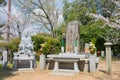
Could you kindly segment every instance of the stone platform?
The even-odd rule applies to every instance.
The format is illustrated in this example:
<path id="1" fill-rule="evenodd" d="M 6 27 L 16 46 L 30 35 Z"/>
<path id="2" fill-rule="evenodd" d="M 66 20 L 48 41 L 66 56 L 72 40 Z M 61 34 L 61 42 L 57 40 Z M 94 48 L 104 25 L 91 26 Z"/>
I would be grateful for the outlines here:
<path id="1" fill-rule="evenodd" d="M 85 55 L 83 54 L 69 53 L 61 53 L 58 55 L 50 55 L 46 56 L 49 58 L 53 58 L 51 59 L 55 62 L 54 65 L 54 69 L 52 70 L 57 71 L 61 71 L 60 65 L 63 64 L 63 65 L 67 64 L 68 65 L 72 65 L 73 69 L 72 67 L 71 69 L 67 67 L 65 68 L 62 67 L 62 70 L 67 71 L 65 70 L 75 72 L 80 72 L 79 68 L 78 63 L 80 60 L 81 59 L 85 59 Z"/>

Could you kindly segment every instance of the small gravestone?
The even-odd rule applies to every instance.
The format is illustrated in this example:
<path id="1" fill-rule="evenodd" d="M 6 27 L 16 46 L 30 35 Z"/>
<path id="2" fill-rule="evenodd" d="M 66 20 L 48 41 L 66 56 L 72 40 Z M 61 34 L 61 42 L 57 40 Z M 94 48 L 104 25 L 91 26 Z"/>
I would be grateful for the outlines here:
<path id="1" fill-rule="evenodd" d="M 40 70 L 45 70 L 46 63 L 46 59 L 44 54 L 41 54 L 40 57 Z"/>
<path id="2" fill-rule="evenodd" d="M 69 22 L 66 29 L 66 52 L 73 53 L 79 53 L 80 49 L 80 44 L 79 46 L 80 42 L 80 36 L 79 32 L 80 34 L 80 29 L 79 22 L 77 21 L 71 21 L 73 22 Z"/>

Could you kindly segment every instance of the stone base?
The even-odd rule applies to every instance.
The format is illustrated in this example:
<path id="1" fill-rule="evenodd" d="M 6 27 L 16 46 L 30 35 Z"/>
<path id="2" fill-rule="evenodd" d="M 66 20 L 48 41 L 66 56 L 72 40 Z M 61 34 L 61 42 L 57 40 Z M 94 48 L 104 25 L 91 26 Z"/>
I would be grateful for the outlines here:
<path id="1" fill-rule="evenodd" d="M 80 60 L 82 61 L 78 61 L 78 67 L 80 71 L 84 72 L 88 72 L 89 70 L 89 61 L 87 60 Z M 60 69 L 68 69 L 73 70 L 74 68 L 73 63 L 67 63 L 61 62 L 59 66 Z M 56 63 L 52 60 L 50 60 L 47 64 L 47 69 L 49 70 L 53 70 L 54 68 L 54 64 Z"/>

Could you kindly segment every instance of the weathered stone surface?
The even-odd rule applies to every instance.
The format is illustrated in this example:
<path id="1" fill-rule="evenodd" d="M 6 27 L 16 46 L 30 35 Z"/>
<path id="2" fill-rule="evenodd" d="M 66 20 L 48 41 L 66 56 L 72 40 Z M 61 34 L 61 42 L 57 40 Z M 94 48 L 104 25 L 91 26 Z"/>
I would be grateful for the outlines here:
<path id="1" fill-rule="evenodd" d="M 75 52 L 74 47 L 77 47 L 78 51 L 79 54 L 80 48 L 80 37 L 79 32 L 80 34 L 80 29 L 79 22 L 77 21 L 73 21 L 69 23 L 68 24 L 66 28 L 66 52 L 71 52 L 71 53 Z M 75 42 L 76 40 L 77 38 L 77 42 Z"/>
<path id="2" fill-rule="evenodd" d="M 96 58 L 95 54 L 90 54 L 89 58 L 90 62 L 90 72 L 95 72 L 96 70 Z"/>

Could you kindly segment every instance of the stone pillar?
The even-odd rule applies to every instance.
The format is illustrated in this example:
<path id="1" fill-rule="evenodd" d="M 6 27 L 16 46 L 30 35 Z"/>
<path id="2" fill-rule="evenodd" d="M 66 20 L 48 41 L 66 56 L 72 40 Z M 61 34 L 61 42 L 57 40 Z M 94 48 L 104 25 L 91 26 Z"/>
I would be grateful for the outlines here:
<path id="1" fill-rule="evenodd" d="M 3 53 L 3 68 L 4 70 L 7 66 L 7 51 L 3 51 L 2 55 Z"/>
<path id="2" fill-rule="evenodd" d="M 112 70 L 111 69 L 111 47 L 112 43 L 108 42 L 106 42 L 105 44 L 104 42 L 106 52 L 106 56 L 107 68 L 107 73 L 110 74 L 111 74 Z"/>
<path id="3" fill-rule="evenodd" d="M 78 63 L 76 62 L 74 62 L 74 70 L 75 72 L 79 72 Z"/>
<path id="4" fill-rule="evenodd" d="M 17 60 L 12 61 L 15 63 L 13 63 L 14 65 L 13 70 L 16 70 L 17 68 Z"/>
<path id="5" fill-rule="evenodd" d="M 58 70 L 59 68 L 59 62 L 57 61 L 55 61 L 54 70 Z"/>
<path id="6" fill-rule="evenodd" d="M 91 72 L 95 72 L 96 70 L 96 58 L 95 54 L 90 54 L 89 58 L 90 62 L 90 67 L 89 65 L 90 69 L 89 67 L 90 71 Z"/>
<path id="7" fill-rule="evenodd" d="M 45 70 L 46 63 L 46 59 L 44 54 L 43 54 L 41 55 L 40 56 L 40 70 Z"/>

